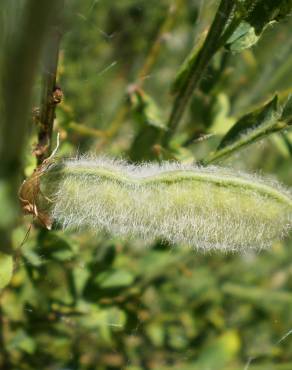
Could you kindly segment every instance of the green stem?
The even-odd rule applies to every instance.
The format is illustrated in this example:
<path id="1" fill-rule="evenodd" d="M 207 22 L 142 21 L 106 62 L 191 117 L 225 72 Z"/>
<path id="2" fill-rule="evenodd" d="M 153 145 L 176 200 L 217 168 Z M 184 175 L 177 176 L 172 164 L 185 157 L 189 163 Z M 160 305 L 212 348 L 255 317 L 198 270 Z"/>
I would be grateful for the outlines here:
<path id="1" fill-rule="evenodd" d="M 184 114 L 185 110 L 194 90 L 198 85 L 201 80 L 206 69 L 210 61 L 226 37 L 222 38 L 222 33 L 226 27 L 226 23 L 230 17 L 236 3 L 232 0 L 221 0 L 220 4 L 206 39 L 190 71 L 190 74 L 184 83 L 175 100 L 171 114 L 168 123 L 168 127 L 169 129 L 163 139 L 163 144 L 167 145 L 170 139 L 177 127 Z"/>

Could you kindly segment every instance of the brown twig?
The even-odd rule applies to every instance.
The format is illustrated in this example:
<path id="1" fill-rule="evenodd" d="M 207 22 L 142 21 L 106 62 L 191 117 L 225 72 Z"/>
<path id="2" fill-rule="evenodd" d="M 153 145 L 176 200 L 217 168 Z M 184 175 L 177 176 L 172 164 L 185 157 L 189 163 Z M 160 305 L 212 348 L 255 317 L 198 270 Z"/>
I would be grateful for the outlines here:
<path id="1" fill-rule="evenodd" d="M 40 112 L 38 119 L 39 123 L 38 142 L 34 150 L 34 154 L 36 155 L 38 165 L 40 164 L 50 155 L 51 149 L 52 134 L 55 115 L 56 106 L 61 102 L 63 95 L 61 88 L 56 84 L 59 55 L 60 42 L 62 37 L 62 17 L 64 5 L 64 0 L 61 0 L 58 5 L 58 10 L 56 13 L 55 21 L 50 30 L 46 50 L 43 77 L 43 88 Z"/>

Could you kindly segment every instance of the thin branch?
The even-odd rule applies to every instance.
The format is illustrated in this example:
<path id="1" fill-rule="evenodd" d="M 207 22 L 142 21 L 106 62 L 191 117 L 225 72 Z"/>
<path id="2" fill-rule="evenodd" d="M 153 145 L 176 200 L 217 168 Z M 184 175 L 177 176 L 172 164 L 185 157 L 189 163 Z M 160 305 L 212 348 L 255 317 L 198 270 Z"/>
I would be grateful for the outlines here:
<path id="1" fill-rule="evenodd" d="M 167 15 L 159 30 L 155 40 L 151 47 L 147 56 L 139 72 L 135 83 L 141 87 L 143 86 L 145 79 L 155 64 L 160 54 L 164 39 L 166 34 L 170 32 L 174 25 L 177 17 L 178 12 L 184 4 L 185 0 L 175 0 L 169 7 Z M 125 105 L 125 99 L 123 103 L 119 108 L 112 122 L 108 131 L 108 137 L 114 136 L 118 130 L 125 119 L 129 111 L 128 105 Z"/>
<path id="2" fill-rule="evenodd" d="M 175 100 L 171 114 L 168 123 L 168 130 L 163 139 L 163 144 L 167 145 L 169 140 L 173 134 L 184 114 L 188 103 L 191 97 L 193 92 L 200 82 L 209 63 L 212 58 L 217 51 L 219 45 L 222 46 L 222 34 L 231 15 L 235 5 L 235 0 L 221 0 L 219 7 L 205 41 L 191 69 L 189 77 L 184 83 Z M 232 27 L 233 30 L 234 25 Z"/>
<path id="3" fill-rule="evenodd" d="M 64 7 L 64 0 L 59 1 L 58 8 L 53 24 L 50 30 L 46 50 L 43 77 L 43 87 L 41 107 L 39 121 L 40 126 L 38 134 L 38 143 L 34 151 L 35 155 L 36 155 L 38 164 L 41 164 L 43 160 L 50 155 L 51 149 L 52 134 L 56 107 L 62 99 L 62 91 L 60 87 L 56 85 L 60 43 L 62 36 L 62 18 Z"/>
<path id="4" fill-rule="evenodd" d="M 169 6 L 168 13 L 164 21 L 161 26 L 157 36 L 154 42 L 138 75 L 139 83 L 140 88 L 144 82 L 145 78 L 150 72 L 150 71 L 157 60 L 161 51 L 161 47 L 164 41 L 166 36 L 174 26 L 178 10 L 182 7 L 185 0 L 177 0 Z"/>
<path id="5" fill-rule="evenodd" d="M 78 133 L 79 135 L 84 136 L 100 138 L 106 138 L 108 134 L 107 131 L 99 130 L 79 123 L 71 122 L 68 125 L 68 129 L 73 131 L 74 133 Z"/>

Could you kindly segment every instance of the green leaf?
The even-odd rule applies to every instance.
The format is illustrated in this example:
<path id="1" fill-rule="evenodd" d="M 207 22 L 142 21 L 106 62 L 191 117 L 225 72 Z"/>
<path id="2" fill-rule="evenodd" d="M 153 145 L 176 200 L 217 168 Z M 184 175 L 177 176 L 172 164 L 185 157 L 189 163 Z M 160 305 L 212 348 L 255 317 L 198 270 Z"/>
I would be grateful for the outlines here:
<path id="1" fill-rule="evenodd" d="M 257 35 L 255 31 L 255 28 L 253 27 L 248 23 L 244 21 L 243 20 L 238 27 L 228 40 L 226 44 L 226 47 L 230 50 L 234 52 L 239 52 L 252 46 L 258 41 L 261 35 Z"/>
<path id="2" fill-rule="evenodd" d="M 226 46 L 230 50 L 234 52 L 239 52 L 256 44 L 266 29 L 273 24 L 288 16 L 292 9 L 292 0 L 282 0 L 278 1 L 270 0 L 260 0 L 258 1 L 245 1 L 245 3 L 240 5 L 242 14 L 244 14 L 243 19 L 227 41 Z"/>
<path id="3" fill-rule="evenodd" d="M 10 255 L 0 252 L 0 290 L 2 290 L 10 281 L 12 277 L 13 269 L 13 257 Z"/>
<path id="4" fill-rule="evenodd" d="M 278 99 L 276 95 L 275 97 L 262 107 L 241 117 L 232 127 L 222 139 L 216 151 L 209 156 L 203 163 L 206 164 L 216 161 L 228 155 L 273 133 L 281 131 L 288 127 L 287 123 L 282 120 L 283 114 L 281 117 L 281 110 L 278 106 Z"/>
<path id="5" fill-rule="evenodd" d="M 263 125 L 269 125 L 270 123 L 275 121 L 278 117 L 277 97 L 276 96 L 262 108 L 259 109 L 254 112 L 248 114 L 239 119 L 223 138 L 218 147 L 219 150 L 225 147 L 233 144 L 234 142 L 239 140 L 242 136 L 248 134 L 249 130 L 254 130 L 259 127 Z"/>
<path id="6" fill-rule="evenodd" d="M 127 321 L 127 317 L 125 312 L 117 307 L 113 307 L 102 309 L 92 305 L 87 311 L 85 315 L 82 316 L 80 320 L 83 328 L 85 328 L 87 332 L 92 331 L 98 333 L 98 337 L 102 339 L 103 343 L 107 343 L 112 346 L 113 337 L 114 333 L 123 332 L 125 326 Z"/>
<path id="7" fill-rule="evenodd" d="M 165 130 L 166 128 L 165 124 L 163 123 L 160 110 L 153 99 L 141 89 L 136 88 L 130 93 L 129 97 L 131 105 L 132 110 L 135 115 L 135 119 L 145 125 L 156 127 L 156 128 Z"/>
<path id="8" fill-rule="evenodd" d="M 140 88 L 134 88 L 129 96 L 134 120 L 137 124 L 136 134 L 130 149 L 129 154 L 132 161 L 150 160 L 155 158 L 155 151 L 153 150 L 153 146 L 158 143 L 162 132 L 166 130 L 166 126 L 163 122 L 160 110 L 155 101 Z"/>
<path id="9" fill-rule="evenodd" d="M 132 284 L 134 280 L 134 276 L 129 272 L 124 270 L 117 270 L 111 269 L 113 270 L 109 270 L 102 273 L 97 276 L 94 282 L 101 288 L 106 289 L 110 289 L 120 287 L 126 287 Z"/>
<path id="10" fill-rule="evenodd" d="M 23 329 L 19 329 L 14 335 L 11 341 L 8 346 L 8 348 L 16 348 L 28 354 L 32 354 L 35 352 L 36 348 L 36 343 L 34 339 L 26 333 Z"/>

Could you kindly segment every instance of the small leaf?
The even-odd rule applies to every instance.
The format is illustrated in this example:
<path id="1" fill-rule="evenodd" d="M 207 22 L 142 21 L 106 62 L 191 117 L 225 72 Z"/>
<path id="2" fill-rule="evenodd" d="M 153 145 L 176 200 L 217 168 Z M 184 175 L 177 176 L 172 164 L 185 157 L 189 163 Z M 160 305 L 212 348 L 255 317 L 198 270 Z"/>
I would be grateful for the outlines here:
<path id="1" fill-rule="evenodd" d="M 140 88 L 134 87 L 129 96 L 132 109 L 138 121 L 142 122 L 141 123 L 161 129 L 167 129 L 162 121 L 161 113 L 158 107 L 153 99 Z"/>
<path id="2" fill-rule="evenodd" d="M 235 30 L 226 43 L 227 48 L 234 52 L 239 52 L 252 46 L 259 40 L 263 33 L 268 27 L 289 15 L 292 9 L 292 1 L 288 0 L 282 0 L 278 1 L 270 0 L 259 0 L 253 3 L 255 4 L 246 3 L 247 8 L 242 10 L 245 14 L 244 19 Z"/>
<path id="3" fill-rule="evenodd" d="M 253 143 L 273 133 L 282 131 L 288 127 L 287 123 L 282 118 L 280 108 L 278 106 L 278 99 L 276 95 L 275 97 L 262 107 L 252 112 L 245 115 L 236 122 L 223 138 L 216 150 L 216 152 L 211 154 L 203 163 L 208 164 L 216 161 L 227 155 L 229 155 L 245 146 Z"/>
<path id="4" fill-rule="evenodd" d="M 108 270 L 98 275 L 95 281 L 99 286 L 101 288 L 106 289 L 110 289 L 120 287 L 126 287 L 132 284 L 134 280 L 134 276 L 130 273 L 128 271 L 122 270 Z"/>
<path id="5" fill-rule="evenodd" d="M 25 330 L 19 329 L 14 335 L 11 341 L 8 346 L 8 348 L 13 349 L 11 348 L 16 348 L 28 354 L 32 354 L 34 353 L 36 348 L 36 344 L 35 340 L 24 331 Z"/>
<path id="6" fill-rule="evenodd" d="M 163 122 L 160 110 L 154 100 L 141 89 L 135 86 L 134 87 L 129 96 L 133 114 L 136 122 L 138 123 L 137 132 L 130 149 L 129 155 L 132 161 L 137 161 L 154 159 L 156 156 L 153 148 L 158 142 L 162 132 L 167 129 Z"/>
<path id="7" fill-rule="evenodd" d="M 12 277 L 13 269 L 13 260 L 12 256 L 4 253 L 0 252 L 0 290 L 2 290 L 10 281 Z"/>
<path id="8" fill-rule="evenodd" d="M 231 36 L 227 42 L 226 47 L 230 50 L 234 52 L 239 52 L 252 46 L 258 41 L 261 35 L 257 35 L 254 28 L 248 23 L 244 21 L 243 21 Z"/>
<path id="9" fill-rule="evenodd" d="M 127 321 L 126 313 L 122 310 L 116 307 L 112 307 L 104 309 L 101 309 L 96 306 L 91 306 L 89 310 L 88 309 L 86 313 L 81 319 L 83 329 L 84 327 L 87 331 L 91 331 L 98 332 L 98 336 L 106 343 L 112 344 L 112 336 L 117 332 L 123 332 Z"/>
<path id="10" fill-rule="evenodd" d="M 272 100 L 263 107 L 255 111 L 244 116 L 236 122 L 223 138 L 218 147 L 219 150 L 227 146 L 232 144 L 246 134 L 251 130 L 255 130 L 258 127 L 269 124 L 270 122 L 274 122 L 278 117 L 277 102 L 278 100 L 276 95 Z"/>

